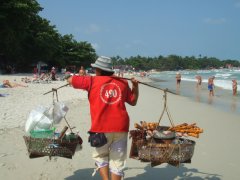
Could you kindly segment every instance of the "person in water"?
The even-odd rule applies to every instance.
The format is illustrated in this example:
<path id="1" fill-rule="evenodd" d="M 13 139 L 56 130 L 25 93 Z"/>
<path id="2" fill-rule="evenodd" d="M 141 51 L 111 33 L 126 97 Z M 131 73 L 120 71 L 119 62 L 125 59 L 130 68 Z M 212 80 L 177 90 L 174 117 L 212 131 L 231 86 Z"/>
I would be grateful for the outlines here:
<path id="1" fill-rule="evenodd" d="M 214 96 L 214 81 L 215 77 L 213 76 L 211 77 L 209 77 L 208 82 L 209 97 L 210 96 Z"/>
<path id="2" fill-rule="evenodd" d="M 199 75 L 198 74 L 195 78 L 197 79 L 197 87 L 201 86 L 202 81 L 202 77 Z"/>
<path id="3" fill-rule="evenodd" d="M 233 96 L 236 96 L 237 94 L 237 82 L 234 78 L 232 81 L 232 84 Z"/>

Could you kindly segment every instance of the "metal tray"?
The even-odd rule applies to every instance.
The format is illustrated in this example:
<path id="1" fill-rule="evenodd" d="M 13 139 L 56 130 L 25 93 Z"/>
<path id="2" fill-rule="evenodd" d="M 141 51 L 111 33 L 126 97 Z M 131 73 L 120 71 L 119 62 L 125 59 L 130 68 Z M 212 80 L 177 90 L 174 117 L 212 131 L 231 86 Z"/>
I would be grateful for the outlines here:
<path id="1" fill-rule="evenodd" d="M 166 134 L 166 133 L 163 132 L 166 131 L 167 131 L 169 127 L 165 126 L 158 126 L 157 128 L 153 133 L 153 138 L 158 139 L 166 140 L 167 139 L 174 139 L 176 136 L 175 132 L 170 132 Z"/>

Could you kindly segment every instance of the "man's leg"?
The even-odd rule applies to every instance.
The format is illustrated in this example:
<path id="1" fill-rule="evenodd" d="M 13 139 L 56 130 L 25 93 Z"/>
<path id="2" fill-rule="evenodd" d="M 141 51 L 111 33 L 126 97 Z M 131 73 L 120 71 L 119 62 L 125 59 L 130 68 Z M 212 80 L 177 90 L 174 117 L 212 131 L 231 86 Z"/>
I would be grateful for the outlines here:
<path id="1" fill-rule="evenodd" d="M 100 167 L 99 172 L 102 178 L 102 180 L 109 180 L 109 168 L 110 167 L 106 166 L 101 168 Z"/>
<path id="2" fill-rule="evenodd" d="M 111 180 L 121 180 L 122 178 L 122 176 L 117 175 L 113 173 L 111 173 Z"/>

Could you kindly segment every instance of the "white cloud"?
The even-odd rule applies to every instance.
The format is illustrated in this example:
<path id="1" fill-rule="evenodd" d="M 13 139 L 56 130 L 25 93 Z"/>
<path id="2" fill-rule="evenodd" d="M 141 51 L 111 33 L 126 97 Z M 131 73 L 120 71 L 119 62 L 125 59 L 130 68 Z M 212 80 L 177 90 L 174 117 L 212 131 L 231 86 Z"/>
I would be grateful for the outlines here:
<path id="1" fill-rule="evenodd" d="M 98 25 L 94 24 L 89 24 L 88 26 L 82 27 L 84 26 L 79 27 L 79 26 L 74 28 L 74 31 L 78 33 L 82 33 L 89 34 L 96 33 L 101 31 L 101 29 Z"/>
<path id="2" fill-rule="evenodd" d="M 100 46 L 96 43 L 91 43 L 92 47 L 96 50 L 99 50 L 100 48 Z"/>
<path id="3" fill-rule="evenodd" d="M 85 31 L 87 34 L 100 32 L 101 29 L 98 25 L 94 24 L 90 24 L 86 29 Z"/>
<path id="4" fill-rule="evenodd" d="M 219 19 L 215 18 L 216 19 L 212 18 L 208 18 L 210 17 L 204 19 L 204 21 L 205 23 L 210 24 L 222 24 L 226 23 L 226 18 L 217 18 Z"/>

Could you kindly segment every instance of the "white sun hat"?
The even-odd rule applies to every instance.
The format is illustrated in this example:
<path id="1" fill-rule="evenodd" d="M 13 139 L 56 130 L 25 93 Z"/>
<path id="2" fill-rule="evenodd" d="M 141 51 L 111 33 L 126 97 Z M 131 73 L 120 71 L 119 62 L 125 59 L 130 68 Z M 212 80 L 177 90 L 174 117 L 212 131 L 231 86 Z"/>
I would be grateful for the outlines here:
<path id="1" fill-rule="evenodd" d="M 105 56 L 102 56 L 98 57 L 96 61 L 94 62 L 96 63 L 92 63 L 91 66 L 95 68 L 98 68 L 102 70 L 110 72 L 114 72 L 111 58 Z"/>

